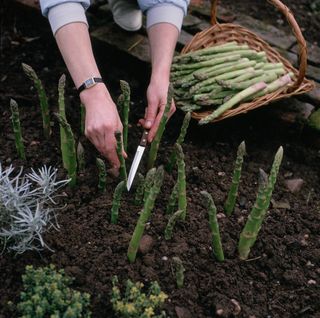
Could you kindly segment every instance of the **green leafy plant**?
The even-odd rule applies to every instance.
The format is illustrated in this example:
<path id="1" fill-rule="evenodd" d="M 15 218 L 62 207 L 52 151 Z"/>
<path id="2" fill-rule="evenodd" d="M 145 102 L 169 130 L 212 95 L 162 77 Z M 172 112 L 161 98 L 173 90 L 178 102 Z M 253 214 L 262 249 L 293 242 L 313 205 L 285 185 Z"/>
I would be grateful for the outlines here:
<path id="1" fill-rule="evenodd" d="M 20 123 L 19 112 L 18 104 L 15 100 L 11 99 L 10 102 L 11 113 L 11 117 L 14 135 L 15 137 L 15 143 L 19 158 L 23 160 L 27 159 L 26 158 L 25 155 L 25 151 L 23 141 Z"/>
<path id="2" fill-rule="evenodd" d="M 91 317 L 91 313 L 89 309 L 90 301 L 90 295 L 86 293 L 82 293 L 69 287 L 72 283 L 73 279 L 65 275 L 64 270 L 56 270 L 53 264 L 51 266 L 35 269 L 31 266 L 26 266 L 26 273 L 22 276 L 23 284 L 23 290 L 20 295 L 20 301 L 17 306 L 18 311 L 21 315 L 22 318 L 44 318 L 48 317 L 53 318 L 87 318 Z"/>
<path id="3" fill-rule="evenodd" d="M 23 253 L 29 250 L 35 250 L 39 251 L 45 248 L 49 248 L 43 237 L 44 233 L 51 227 L 57 229 L 58 226 L 53 208 L 55 193 L 58 189 L 67 184 L 71 180 L 65 180 L 57 181 L 57 169 L 44 166 L 36 172 L 32 168 L 32 173 L 24 175 L 22 167 L 17 174 L 12 166 L 4 169 L 0 162 L 0 238 L 8 249 L 19 254 Z"/>
<path id="4" fill-rule="evenodd" d="M 32 80 L 37 91 L 40 103 L 41 110 L 44 134 L 45 138 L 49 138 L 51 134 L 51 130 L 50 119 L 48 101 L 47 96 L 41 81 L 32 67 L 22 62 L 22 66 L 23 70 L 28 77 Z"/>
<path id="5" fill-rule="evenodd" d="M 157 282 L 152 282 L 147 292 L 145 294 L 141 289 L 145 286 L 139 282 L 134 283 L 130 280 L 127 280 L 126 285 L 125 292 L 122 297 L 121 292 L 119 286 L 119 282 L 117 276 L 114 276 L 112 281 L 113 285 L 111 296 L 111 301 L 114 311 L 119 317 L 128 318 L 163 318 L 167 317 L 165 311 L 161 311 L 161 308 L 165 301 L 168 297 L 161 289 Z"/>

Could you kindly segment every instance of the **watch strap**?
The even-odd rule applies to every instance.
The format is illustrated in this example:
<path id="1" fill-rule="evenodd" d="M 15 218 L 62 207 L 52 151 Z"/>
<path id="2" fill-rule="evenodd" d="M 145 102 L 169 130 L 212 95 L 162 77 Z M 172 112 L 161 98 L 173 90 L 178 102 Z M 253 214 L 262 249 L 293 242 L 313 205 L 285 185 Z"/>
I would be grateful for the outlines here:
<path id="1" fill-rule="evenodd" d="M 98 83 L 103 83 L 103 79 L 98 77 L 93 77 L 89 78 L 82 83 L 78 88 L 78 90 L 77 88 L 79 94 L 84 90 L 93 86 L 97 84 Z"/>

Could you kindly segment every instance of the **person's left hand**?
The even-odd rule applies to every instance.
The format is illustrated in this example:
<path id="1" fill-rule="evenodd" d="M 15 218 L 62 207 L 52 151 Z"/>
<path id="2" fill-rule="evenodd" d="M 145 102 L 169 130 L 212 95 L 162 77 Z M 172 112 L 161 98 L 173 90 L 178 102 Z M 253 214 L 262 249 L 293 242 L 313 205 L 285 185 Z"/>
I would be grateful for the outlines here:
<path id="1" fill-rule="evenodd" d="M 138 122 L 146 129 L 150 129 L 148 137 L 148 142 L 152 142 L 154 138 L 159 127 L 160 122 L 163 115 L 167 100 L 167 96 L 169 84 L 169 80 L 157 79 L 153 79 L 150 83 L 147 90 L 147 95 L 148 107 L 146 108 L 145 117 Z M 173 99 L 172 101 L 170 109 L 168 116 L 168 120 L 172 116 L 176 109 Z"/>

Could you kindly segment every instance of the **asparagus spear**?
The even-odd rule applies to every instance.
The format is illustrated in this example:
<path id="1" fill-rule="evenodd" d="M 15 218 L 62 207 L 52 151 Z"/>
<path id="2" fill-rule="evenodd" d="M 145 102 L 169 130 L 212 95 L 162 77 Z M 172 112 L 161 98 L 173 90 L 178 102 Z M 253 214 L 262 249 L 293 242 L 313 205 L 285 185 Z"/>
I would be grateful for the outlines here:
<path id="1" fill-rule="evenodd" d="M 171 105 L 173 97 L 174 91 L 172 86 L 170 83 L 168 91 L 166 104 L 163 115 L 160 122 L 157 132 L 154 139 L 151 144 L 148 160 L 147 169 L 150 170 L 154 165 L 157 155 L 161 139 L 164 132 L 166 123 L 168 119 L 169 112 Z"/>
<path id="2" fill-rule="evenodd" d="M 60 141 L 66 144 L 62 146 L 61 147 L 61 151 L 66 151 L 66 154 L 61 158 L 65 158 L 68 162 L 67 169 L 68 173 L 68 177 L 71 179 L 70 183 L 69 183 L 72 188 L 76 185 L 77 173 L 77 158 L 76 153 L 75 142 L 73 134 L 71 127 L 65 119 L 64 117 L 57 113 L 54 114 L 58 121 L 60 125 L 64 130 L 65 135 L 67 139 Z"/>
<path id="3" fill-rule="evenodd" d="M 144 192 L 145 180 L 144 176 L 140 173 L 138 173 L 137 177 L 138 181 L 138 185 L 136 190 L 134 202 L 135 202 L 135 205 L 140 205 L 143 201 Z"/>
<path id="4" fill-rule="evenodd" d="M 177 158 L 178 172 L 178 182 L 177 180 L 178 186 L 178 209 L 183 211 L 182 215 L 182 219 L 185 220 L 186 216 L 187 208 L 186 185 L 185 166 L 184 158 L 184 154 L 182 148 L 180 144 L 176 143 L 175 145 Z"/>
<path id="5" fill-rule="evenodd" d="M 246 153 L 245 141 L 242 141 L 238 148 L 236 160 L 233 175 L 231 188 L 230 188 L 227 199 L 224 206 L 224 209 L 227 215 L 230 216 L 234 208 L 238 191 L 238 188 L 240 179 L 244 156 Z"/>
<path id="6" fill-rule="evenodd" d="M 118 220 L 119 210 L 121 197 L 124 190 L 126 186 L 126 183 L 123 179 L 117 186 L 114 192 L 112 204 L 111 213 L 111 222 L 112 224 L 116 224 Z"/>
<path id="7" fill-rule="evenodd" d="M 99 173 L 98 189 L 103 192 L 106 190 L 106 169 L 105 164 L 103 160 L 99 158 L 96 158 L 96 165 L 98 169 Z"/>
<path id="8" fill-rule="evenodd" d="M 164 236 L 166 240 L 170 240 L 172 237 L 173 230 L 175 226 L 176 221 L 180 218 L 182 218 L 184 212 L 183 210 L 179 210 L 177 211 L 171 215 L 165 229 L 165 232 Z"/>
<path id="9" fill-rule="evenodd" d="M 176 283 L 178 288 L 182 288 L 184 283 L 184 275 L 185 269 L 181 260 L 179 257 L 174 257 L 172 258 L 174 270 L 176 278 Z"/>
<path id="10" fill-rule="evenodd" d="M 117 142 L 117 153 L 120 163 L 120 176 L 123 180 L 127 181 L 127 174 L 126 169 L 125 160 L 123 156 L 123 150 L 122 135 L 121 131 L 117 131 L 116 130 L 115 135 Z"/>
<path id="11" fill-rule="evenodd" d="M 157 169 L 154 167 L 147 172 L 146 177 L 144 183 L 144 189 L 143 202 L 145 203 L 149 195 L 154 181 L 154 177 L 156 173 Z"/>
<path id="12" fill-rule="evenodd" d="M 206 124 L 218 117 L 226 111 L 246 98 L 253 95 L 257 92 L 263 90 L 266 86 L 267 85 L 263 82 L 259 82 L 247 88 L 239 93 L 238 93 L 225 103 L 222 105 L 209 115 L 201 119 L 199 122 L 200 125 Z"/>
<path id="13" fill-rule="evenodd" d="M 280 146 L 275 156 L 274 160 L 268 180 L 267 184 L 260 181 L 260 185 L 256 201 L 251 211 L 247 221 L 241 233 L 239 242 L 238 247 L 239 254 L 241 259 L 247 259 L 251 248 L 254 244 L 256 240 L 258 234 L 261 228 L 262 223 L 269 207 L 272 194 L 275 184 L 283 156 L 283 148 Z"/>
<path id="14" fill-rule="evenodd" d="M 22 135 L 20 122 L 18 105 L 16 101 L 12 99 L 10 99 L 11 117 L 12 125 L 15 138 L 15 143 L 19 158 L 23 160 L 25 160 L 26 159 L 25 152 Z"/>
<path id="15" fill-rule="evenodd" d="M 84 149 L 80 141 L 78 142 L 77 151 L 77 158 L 78 168 L 79 172 L 83 172 L 85 168 L 85 160 Z"/>
<path id="16" fill-rule="evenodd" d="M 153 185 L 149 195 L 145 202 L 143 210 L 141 212 L 129 245 L 127 255 L 128 258 L 131 263 L 135 261 L 136 256 L 141 238 L 143 234 L 146 224 L 151 214 L 157 196 L 160 191 L 162 184 L 164 176 L 164 171 L 163 167 L 159 167 L 156 172 L 154 179 Z"/>
<path id="17" fill-rule="evenodd" d="M 218 261 L 224 261 L 224 255 L 222 247 L 219 229 L 219 225 L 217 219 L 217 215 L 216 217 L 217 210 L 211 195 L 207 192 L 205 191 L 201 191 L 201 195 L 204 197 L 208 211 L 209 217 L 209 224 L 212 235 L 212 240 L 213 250 L 214 254 Z"/>
<path id="18" fill-rule="evenodd" d="M 178 182 L 176 182 L 171 193 L 166 210 L 166 214 L 172 214 L 175 209 L 177 203 L 178 197 Z"/>
<path id="19" fill-rule="evenodd" d="M 44 88 L 41 81 L 32 67 L 24 63 L 22 63 L 22 67 L 25 73 L 33 82 L 38 94 L 42 116 L 43 127 L 44 133 L 45 138 L 48 139 L 50 136 L 52 131 L 51 130 L 50 119 L 48 101 Z"/>
<path id="20" fill-rule="evenodd" d="M 184 141 L 191 118 L 191 114 L 189 111 L 185 116 L 183 121 L 179 136 L 176 142 L 177 143 L 181 145 Z M 176 162 L 176 153 L 175 149 L 174 149 L 171 154 L 168 165 L 166 167 L 167 172 L 171 173 Z"/>
<path id="21" fill-rule="evenodd" d="M 130 95 L 131 93 L 129 84 L 125 81 L 124 80 L 120 80 L 120 85 L 123 97 L 123 108 L 122 106 L 123 112 L 122 120 L 123 126 L 123 146 L 125 151 L 127 151 L 128 137 L 128 121 L 129 117 L 130 101 Z"/>

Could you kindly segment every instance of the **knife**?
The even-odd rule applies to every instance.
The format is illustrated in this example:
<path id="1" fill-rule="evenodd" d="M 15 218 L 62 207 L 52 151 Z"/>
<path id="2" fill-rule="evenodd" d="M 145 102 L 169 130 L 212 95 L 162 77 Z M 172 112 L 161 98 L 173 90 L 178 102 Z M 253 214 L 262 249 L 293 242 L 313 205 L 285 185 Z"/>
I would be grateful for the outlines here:
<path id="1" fill-rule="evenodd" d="M 134 179 L 140 163 L 147 144 L 147 139 L 149 132 L 148 130 L 144 130 L 143 134 L 133 160 L 128 177 L 127 182 L 127 190 L 129 191 L 133 182 Z"/>

